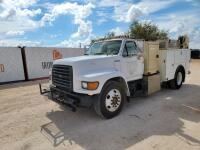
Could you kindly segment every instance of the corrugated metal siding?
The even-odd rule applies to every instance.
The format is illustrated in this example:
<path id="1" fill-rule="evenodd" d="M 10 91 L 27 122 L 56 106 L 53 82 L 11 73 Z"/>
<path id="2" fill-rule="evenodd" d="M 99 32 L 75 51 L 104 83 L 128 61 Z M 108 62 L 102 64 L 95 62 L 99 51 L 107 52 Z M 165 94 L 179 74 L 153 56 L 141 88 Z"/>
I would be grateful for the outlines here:
<path id="1" fill-rule="evenodd" d="M 22 60 L 21 49 L 12 47 L 0 47 L 0 83 L 15 81 L 24 80 L 24 72 Z"/>
<path id="2" fill-rule="evenodd" d="M 33 79 L 47 77 L 49 74 L 50 69 L 52 68 L 53 60 L 57 58 L 65 58 L 69 57 L 80 56 L 84 54 L 84 49 L 76 48 L 47 48 L 36 47 L 32 48 L 25 48 L 26 60 L 28 72 L 28 75 L 29 79 Z"/>

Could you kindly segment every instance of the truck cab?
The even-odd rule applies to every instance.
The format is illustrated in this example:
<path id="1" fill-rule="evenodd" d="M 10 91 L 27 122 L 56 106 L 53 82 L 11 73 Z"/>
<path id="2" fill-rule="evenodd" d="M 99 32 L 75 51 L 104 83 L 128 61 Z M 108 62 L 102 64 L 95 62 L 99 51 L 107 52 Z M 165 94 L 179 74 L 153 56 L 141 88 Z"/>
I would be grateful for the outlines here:
<path id="1" fill-rule="evenodd" d="M 111 118 L 119 114 L 122 108 L 125 101 L 129 99 L 129 97 L 134 97 L 138 95 L 148 95 L 148 83 L 150 78 L 149 76 L 155 75 L 159 76 L 157 83 L 160 87 L 161 82 L 168 82 L 170 86 L 177 89 L 180 88 L 185 79 L 186 70 L 184 66 L 174 72 L 174 79 L 168 79 L 165 81 L 161 81 L 160 75 L 158 70 L 154 73 L 145 75 L 145 64 L 144 51 L 138 45 L 137 41 L 133 39 L 127 38 L 117 38 L 115 39 L 110 39 L 97 41 L 92 44 L 84 56 L 74 57 L 56 60 L 53 65 L 51 76 L 51 80 L 50 91 L 52 99 L 65 104 L 69 106 L 75 110 L 78 106 L 89 107 L 93 107 L 97 114 L 105 118 Z"/>

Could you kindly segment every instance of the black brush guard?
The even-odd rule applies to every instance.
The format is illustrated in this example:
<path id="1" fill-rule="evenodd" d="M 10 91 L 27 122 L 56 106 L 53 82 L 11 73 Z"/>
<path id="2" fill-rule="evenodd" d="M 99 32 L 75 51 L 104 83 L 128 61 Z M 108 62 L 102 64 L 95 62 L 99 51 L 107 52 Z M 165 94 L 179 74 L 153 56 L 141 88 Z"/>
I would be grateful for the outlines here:
<path id="1" fill-rule="evenodd" d="M 76 111 L 78 107 L 86 107 L 88 108 L 92 106 L 95 99 L 98 98 L 98 95 L 89 96 L 89 95 L 77 93 L 71 92 L 66 91 L 56 87 L 52 85 L 45 87 L 42 86 L 42 84 L 39 84 L 40 94 L 48 96 L 49 99 L 54 101 L 55 102 L 59 103 L 64 104 L 70 108 L 71 108 L 71 110 L 75 112 Z"/>
<path id="2" fill-rule="evenodd" d="M 67 92 L 59 89 L 51 85 L 48 87 L 42 87 L 42 84 L 39 84 L 40 94 L 43 95 L 48 94 L 52 97 L 48 99 L 50 99 L 56 102 L 64 104 L 69 107 L 71 108 L 71 110 L 75 112 L 76 111 L 78 106 L 79 106 L 80 101 L 80 97 L 78 95 L 71 92 Z"/>

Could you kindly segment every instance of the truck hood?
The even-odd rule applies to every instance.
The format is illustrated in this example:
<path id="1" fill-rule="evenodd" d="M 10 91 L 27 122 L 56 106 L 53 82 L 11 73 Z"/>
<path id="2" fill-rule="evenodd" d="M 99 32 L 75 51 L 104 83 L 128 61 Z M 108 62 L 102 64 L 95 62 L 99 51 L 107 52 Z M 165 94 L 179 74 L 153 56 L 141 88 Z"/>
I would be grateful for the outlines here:
<path id="1" fill-rule="evenodd" d="M 79 74 L 87 74 L 95 72 L 99 72 L 105 70 L 109 70 L 118 69 L 114 67 L 116 66 L 115 64 L 116 62 L 114 61 L 119 60 L 119 56 L 105 55 L 95 55 L 89 56 L 87 55 L 85 56 L 74 57 L 57 60 L 53 63 L 56 64 L 65 65 L 69 65 L 73 67 L 73 69 L 74 73 Z"/>
<path id="2" fill-rule="evenodd" d="M 110 56 L 104 55 L 89 55 L 91 56 L 87 55 L 85 56 L 83 56 L 73 57 L 61 59 L 54 61 L 54 64 L 63 64 L 67 65 L 76 63 L 77 62 L 94 61 L 93 60 L 97 61 L 95 60 L 101 59 L 113 57 L 114 56 L 108 55 Z"/>

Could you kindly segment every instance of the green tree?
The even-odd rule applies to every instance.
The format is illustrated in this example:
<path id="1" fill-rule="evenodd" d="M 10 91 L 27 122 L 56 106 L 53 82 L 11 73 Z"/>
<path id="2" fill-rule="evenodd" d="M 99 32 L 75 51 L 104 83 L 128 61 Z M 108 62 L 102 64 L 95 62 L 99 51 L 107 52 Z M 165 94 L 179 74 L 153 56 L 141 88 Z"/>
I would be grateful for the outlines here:
<path id="1" fill-rule="evenodd" d="M 133 21 L 133 22 L 130 26 L 129 31 L 129 35 L 131 38 L 138 39 L 143 39 L 147 41 L 153 41 L 161 39 L 167 39 L 168 37 L 168 32 L 167 32 L 163 30 L 158 29 L 158 27 L 150 22 L 147 22 L 141 23 L 137 21 Z"/>

